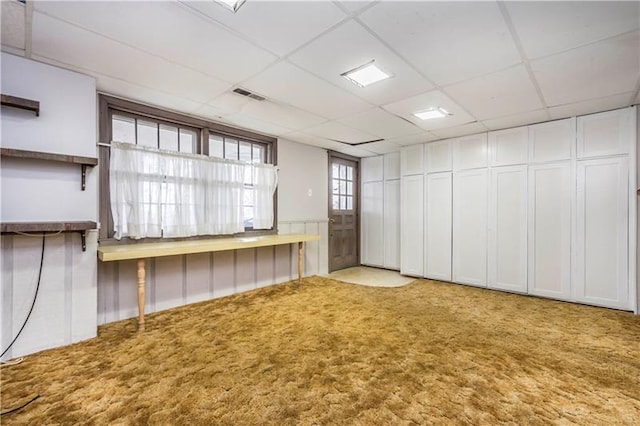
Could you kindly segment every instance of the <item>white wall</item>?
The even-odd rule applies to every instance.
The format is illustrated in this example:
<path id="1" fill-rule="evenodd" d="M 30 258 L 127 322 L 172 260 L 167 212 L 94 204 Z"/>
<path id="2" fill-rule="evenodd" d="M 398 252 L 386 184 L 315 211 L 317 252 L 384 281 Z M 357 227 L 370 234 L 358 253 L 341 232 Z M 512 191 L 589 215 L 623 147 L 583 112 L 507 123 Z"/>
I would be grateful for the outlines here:
<path id="1" fill-rule="evenodd" d="M 2 108 L 1 125 L 2 147 L 92 157 L 96 157 L 96 91 L 94 78 L 11 55 L 2 52 L 1 61 L 1 93 L 40 101 L 40 117 L 31 112 L 7 107 Z M 4 359 L 74 342 L 95 336 L 97 322 L 96 231 L 87 234 L 87 252 L 82 252 L 79 234 L 71 233 L 47 237 L 40 290 L 34 310 L 28 323 L 21 335 Z M 86 191 L 81 190 L 80 165 L 37 160 L 9 158 L 3 157 L 0 178 L 1 203 L 0 218 L 2 222 L 97 221 L 97 168 L 88 168 Z M 42 239 L 8 234 L 1 237 L 2 287 L 0 304 L 2 321 L 0 344 L 2 351 L 6 348 L 23 323 L 33 299 L 37 281 Z"/>
<path id="2" fill-rule="evenodd" d="M 326 220 L 328 216 L 328 158 L 326 150 L 282 139 L 278 139 L 279 186 L 278 191 L 278 221 L 297 221 L 306 219 L 315 220 Z"/>
<path id="3" fill-rule="evenodd" d="M 147 264 L 147 287 L 145 312 L 151 313 L 187 304 L 225 296 L 291 280 L 297 278 L 297 249 L 295 245 L 280 246 L 222 252 L 166 257 L 151 259 Z M 325 150 L 287 141 L 279 140 L 278 145 L 279 184 L 278 191 L 278 229 L 281 234 L 293 233 L 320 234 L 322 240 L 305 243 L 305 276 L 328 273 L 327 179 L 328 163 L 327 154 Z M 136 261 L 98 263 L 98 323 L 102 324 L 137 316 Z M 313 195 L 307 195 L 310 188 Z"/>

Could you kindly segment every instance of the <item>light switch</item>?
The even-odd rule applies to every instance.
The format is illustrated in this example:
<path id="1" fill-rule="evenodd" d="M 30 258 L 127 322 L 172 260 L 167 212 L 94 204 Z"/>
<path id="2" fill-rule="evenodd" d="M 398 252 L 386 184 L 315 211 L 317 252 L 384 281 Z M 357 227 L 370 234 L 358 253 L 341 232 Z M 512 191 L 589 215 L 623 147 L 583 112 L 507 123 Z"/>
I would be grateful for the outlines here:
<path id="1" fill-rule="evenodd" d="M 312 197 L 312 190 L 310 187 L 308 190 L 308 197 Z"/>

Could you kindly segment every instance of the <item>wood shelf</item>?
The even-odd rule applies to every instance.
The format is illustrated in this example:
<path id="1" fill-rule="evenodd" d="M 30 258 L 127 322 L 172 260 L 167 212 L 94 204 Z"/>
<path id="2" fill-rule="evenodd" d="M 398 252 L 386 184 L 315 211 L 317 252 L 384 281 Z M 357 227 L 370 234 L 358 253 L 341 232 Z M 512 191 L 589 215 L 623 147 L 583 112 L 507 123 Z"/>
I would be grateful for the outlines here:
<path id="1" fill-rule="evenodd" d="M 98 163 L 98 159 L 93 157 L 87 157 L 61 154 L 24 150 L 8 148 L 0 148 L 0 156 L 5 157 L 20 158 L 41 160 L 61 162 L 81 165 L 81 189 L 84 191 L 86 187 L 86 168 L 96 166 Z"/>
<path id="2" fill-rule="evenodd" d="M 9 95 L 1 94 L 1 98 L 0 102 L 2 106 L 7 106 L 30 111 L 34 112 L 37 118 L 39 115 L 40 109 L 40 105 L 39 101 L 32 100 L 13 96 Z"/>
<path id="3" fill-rule="evenodd" d="M 24 158 L 45 160 L 77 164 L 88 166 L 96 166 L 98 163 L 98 159 L 93 157 L 88 157 L 59 154 L 35 151 L 24 150 L 8 148 L 0 148 L 0 155 L 4 157 Z"/>
<path id="4" fill-rule="evenodd" d="M 59 221 L 61 222 L 4 222 L 0 223 L 0 233 L 33 233 L 56 232 L 79 232 L 81 235 L 82 250 L 86 252 L 86 231 L 94 229 L 97 229 L 97 223 L 93 221 L 73 221 L 65 222 Z"/>

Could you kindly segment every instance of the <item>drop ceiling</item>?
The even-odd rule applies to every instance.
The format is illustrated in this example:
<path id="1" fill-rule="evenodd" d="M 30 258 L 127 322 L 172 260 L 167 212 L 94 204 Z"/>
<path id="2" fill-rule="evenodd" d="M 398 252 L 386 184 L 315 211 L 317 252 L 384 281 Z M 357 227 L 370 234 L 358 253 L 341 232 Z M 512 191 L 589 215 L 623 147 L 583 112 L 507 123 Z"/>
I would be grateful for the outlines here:
<path id="1" fill-rule="evenodd" d="M 298 142 L 361 156 L 397 151 L 402 146 L 545 121 L 632 105 L 640 102 L 640 2 L 576 2 L 278 1 L 247 0 L 235 14 L 213 1 L 96 2 L 18 1 L 2 1 L 2 50 L 95 76 L 99 91 Z M 394 77 L 363 88 L 349 82 L 341 74 L 371 61 Z M 453 115 L 426 121 L 414 117 L 413 112 L 436 107 L 444 108 Z M 260 102 L 232 92 L 240 86 L 267 99 Z"/>

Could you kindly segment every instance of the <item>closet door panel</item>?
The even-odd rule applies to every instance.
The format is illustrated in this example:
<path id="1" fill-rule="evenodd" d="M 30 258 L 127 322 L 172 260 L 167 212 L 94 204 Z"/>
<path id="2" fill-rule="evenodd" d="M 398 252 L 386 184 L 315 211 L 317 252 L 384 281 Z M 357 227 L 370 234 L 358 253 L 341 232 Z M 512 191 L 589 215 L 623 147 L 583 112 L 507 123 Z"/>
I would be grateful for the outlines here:
<path id="1" fill-rule="evenodd" d="M 384 207 L 383 195 L 384 187 L 383 182 L 367 182 L 362 184 L 362 199 L 361 242 L 362 264 L 374 266 L 382 266 L 384 261 L 383 216 L 383 205 Z"/>
<path id="2" fill-rule="evenodd" d="M 573 155 L 575 147 L 575 130 L 576 122 L 574 117 L 570 119 L 560 120 L 533 125 L 529 126 L 529 159 L 531 163 L 536 163 L 571 159 Z"/>
<path id="3" fill-rule="evenodd" d="M 401 171 L 403 176 L 422 174 L 424 173 L 424 161 L 423 144 L 418 145 L 413 145 L 401 148 Z"/>
<path id="4" fill-rule="evenodd" d="M 396 179 L 400 179 L 401 174 L 400 171 L 400 152 L 393 152 L 395 153 L 384 154 L 384 180 Z"/>
<path id="5" fill-rule="evenodd" d="M 361 169 L 362 182 L 368 182 L 379 181 L 383 180 L 383 156 L 379 156 L 369 157 L 362 158 L 361 163 Z"/>
<path id="6" fill-rule="evenodd" d="M 628 157 L 614 157 L 605 159 L 578 161 L 577 166 L 577 216 L 575 297 L 577 301 L 615 308 L 629 309 L 628 296 L 629 290 L 628 281 Z"/>
<path id="7" fill-rule="evenodd" d="M 443 172 L 452 170 L 452 146 L 453 140 L 445 140 L 443 141 L 433 142 L 425 144 L 425 164 L 427 173 Z"/>
<path id="8" fill-rule="evenodd" d="M 527 165 L 517 166 L 498 167 L 491 170 L 489 221 L 488 268 L 488 287 L 510 291 L 527 292 Z"/>
<path id="9" fill-rule="evenodd" d="M 460 283 L 470 284 L 484 287 L 487 283 L 487 215 L 488 201 L 487 197 L 488 169 L 482 169 L 458 172 L 454 173 L 453 192 L 453 281 Z"/>
<path id="10" fill-rule="evenodd" d="M 528 242 L 528 293 L 563 300 L 569 300 L 571 296 L 571 271 L 571 200 L 572 196 L 571 181 L 571 162 L 565 162 L 540 165 L 529 165 Z"/>
<path id="11" fill-rule="evenodd" d="M 384 248 L 384 267 L 391 269 L 400 269 L 400 180 L 390 180 L 385 182 L 384 191 Z"/>
<path id="12" fill-rule="evenodd" d="M 528 145 L 529 135 L 527 126 L 517 128 L 488 132 L 488 139 L 490 155 L 490 164 L 493 166 L 500 166 L 522 164 L 527 164 L 528 160 Z"/>
<path id="13" fill-rule="evenodd" d="M 623 109 L 588 115 L 577 118 L 577 154 L 578 158 L 586 158 L 605 155 L 624 154 L 628 153 L 629 149 L 629 141 L 633 140 L 632 115 L 634 110 L 630 108 Z"/>
<path id="14" fill-rule="evenodd" d="M 426 178 L 426 192 L 427 196 L 426 211 L 426 235 L 425 248 L 426 252 L 425 273 L 426 277 L 440 280 L 451 281 L 452 251 L 452 173 L 447 171 L 442 173 L 428 174 Z"/>
<path id="15" fill-rule="evenodd" d="M 480 134 L 472 135 L 458 138 L 454 140 L 453 151 L 453 170 L 461 170 L 488 167 L 488 154 L 487 133 L 482 133 Z"/>
<path id="16" fill-rule="evenodd" d="M 403 178 L 401 185 L 402 187 L 401 200 L 402 205 L 401 210 L 401 273 L 406 275 L 417 276 L 423 276 L 424 224 L 424 188 L 423 175 L 415 175 Z"/>

